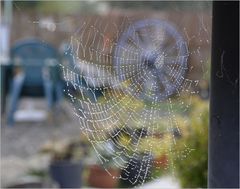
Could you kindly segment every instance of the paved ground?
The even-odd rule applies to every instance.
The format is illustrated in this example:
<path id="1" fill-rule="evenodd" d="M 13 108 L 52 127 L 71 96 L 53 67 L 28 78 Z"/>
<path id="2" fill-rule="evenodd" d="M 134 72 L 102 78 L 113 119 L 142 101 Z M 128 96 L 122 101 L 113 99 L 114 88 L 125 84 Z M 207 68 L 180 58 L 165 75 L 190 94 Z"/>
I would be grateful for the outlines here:
<path id="1" fill-rule="evenodd" d="M 25 176 L 27 171 L 32 168 L 39 168 L 47 166 L 48 159 L 46 157 L 42 157 L 37 154 L 42 145 L 48 141 L 54 138 L 59 139 L 69 137 L 77 136 L 80 132 L 79 125 L 78 121 L 74 115 L 73 115 L 71 106 L 66 100 L 61 104 L 61 108 L 54 112 L 54 115 L 50 116 L 49 120 L 34 122 L 18 122 L 12 127 L 7 127 L 5 120 L 5 116 L 2 117 L 1 122 L 1 187 L 18 182 L 18 180 Z M 46 107 L 44 99 L 31 99 L 27 98 L 22 100 L 21 101 L 19 107 L 20 110 L 32 108 L 45 111 Z"/>
<path id="2" fill-rule="evenodd" d="M 32 122 L 20 122 L 16 123 L 14 127 L 8 127 L 5 123 L 5 117 L 3 116 L 1 122 L 1 188 L 21 182 L 23 182 L 29 179 L 33 182 L 33 178 L 26 176 L 26 173 L 31 169 L 38 169 L 47 168 L 49 160 L 49 158 L 45 156 L 40 156 L 38 152 L 42 145 L 48 141 L 54 138 L 59 139 L 71 137 L 78 136 L 80 132 L 80 127 L 77 119 L 73 114 L 73 110 L 70 104 L 66 101 L 64 101 L 61 106 L 60 110 L 54 112 L 52 118 L 44 121 Z M 171 177 L 164 177 L 151 182 L 144 185 L 139 188 L 159 188 L 159 186 L 164 186 L 161 188 L 179 188 L 178 182 Z M 22 100 L 21 101 L 19 109 L 21 110 L 28 109 L 29 111 L 32 109 L 42 110 L 46 110 L 46 105 L 44 99 L 31 99 L 27 98 Z"/>

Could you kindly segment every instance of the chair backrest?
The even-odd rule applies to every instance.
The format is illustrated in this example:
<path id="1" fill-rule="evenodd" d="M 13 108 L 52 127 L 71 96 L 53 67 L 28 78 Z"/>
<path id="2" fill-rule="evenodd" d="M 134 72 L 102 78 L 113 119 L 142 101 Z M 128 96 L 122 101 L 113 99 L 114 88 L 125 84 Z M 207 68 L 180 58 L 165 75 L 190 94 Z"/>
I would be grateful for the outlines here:
<path id="1" fill-rule="evenodd" d="M 71 46 L 70 44 L 63 44 L 62 47 L 62 57 L 64 61 L 62 62 L 67 68 L 68 69 L 74 72 L 79 73 L 77 72 L 81 73 L 81 71 L 76 64 L 77 61 L 74 59 L 76 59 L 76 55 L 74 50 Z M 86 80 L 84 79 L 83 75 L 80 74 L 78 77 L 79 77 L 79 80 L 81 80 L 81 87 L 84 87 L 86 92 L 87 89 L 85 88 L 89 88 L 88 89 L 87 95 L 92 102 L 94 102 L 96 101 L 95 97 L 97 98 L 103 96 L 103 90 L 94 90 L 94 87 L 92 87 L 88 85 Z M 72 92 L 75 90 L 72 86 Z M 67 84 L 65 87 L 69 87 Z M 91 93 L 89 89 L 93 89 L 91 91 Z"/>
<path id="2" fill-rule="evenodd" d="M 25 40 L 18 43 L 13 46 L 11 50 L 11 58 L 13 61 L 14 67 L 18 65 L 22 68 L 25 73 L 25 80 L 24 85 L 27 86 L 42 86 L 43 82 L 42 79 L 42 71 L 44 67 L 52 67 L 56 66 L 58 61 L 59 61 L 59 56 L 58 52 L 55 48 L 48 44 L 37 39 L 33 39 L 29 40 Z"/>

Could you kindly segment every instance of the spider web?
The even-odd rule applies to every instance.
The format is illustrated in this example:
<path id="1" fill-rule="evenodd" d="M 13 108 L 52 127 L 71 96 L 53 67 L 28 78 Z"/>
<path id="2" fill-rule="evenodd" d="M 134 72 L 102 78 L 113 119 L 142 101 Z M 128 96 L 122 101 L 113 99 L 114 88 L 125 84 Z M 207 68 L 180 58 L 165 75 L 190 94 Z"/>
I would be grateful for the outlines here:
<path id="1" fill-rule="evenodd" d="M 188 48 L 190 41 L 201 36 L 201 32 L 209 33 L 201 17 L 199 18 L 201 26 L 198 34 L 189 36 L 185 27 L 181 33 L 172 23 L 165 20 L 157 19 L 151 23 L 151 18 L 136 19 L 126 16 L 116 23 L 108 19 L 95 18 L 85 20 L 69 40 L 69 44 L 65 50 L 66 62 L 60 65 L 66 85 L 64 91 L 70 99 L 75 114 L 79 121 L 80 129 L 87 137 L 94 149 L 99 162 L 112 177 L 126 180 L 132 184 L 143 184 L 151 175 L 152 168 L 163 162 L 154 160 L 157 151 L 164 152 L 168 157 L 177 156 L 184 158 L 190 154 L 193 149 L 187 147 L 183 152 L 176 152 L 172 148 L 177 142 L 177 138 L 181 133 L 181 127 L 188 122 L 184 118 L 191 104 L 191 96 L 198 93 L 197 88 L 200 81 L 187 77 L 194 67 L 188 64 L 189 55 L 200 54 L 200 46 L 192 49 Z M 121 176 L 112 175 L 109 164 L 121 170 Z M 167 167 L 175 168 L 170 157 L 167 161 Z M 130 171 L 137 167 L 137 175 L 132 176 Z M 179 112 L 183 115 L 181 119 L 183 123 L 179 123 Z M 206 61 L 201 59 L 200 64 Z M 209 40 L 207 36 L 205 40 Z"/>

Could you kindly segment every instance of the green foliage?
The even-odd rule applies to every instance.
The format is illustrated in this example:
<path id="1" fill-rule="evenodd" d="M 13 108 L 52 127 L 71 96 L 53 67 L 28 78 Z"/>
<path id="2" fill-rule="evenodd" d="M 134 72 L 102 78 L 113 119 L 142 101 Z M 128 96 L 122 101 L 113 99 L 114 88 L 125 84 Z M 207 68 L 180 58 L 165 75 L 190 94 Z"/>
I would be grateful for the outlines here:
<path id="1" fill-rule="evenodd" d="M 47 142 L 41 149 L 40 152 L 45 154 L 49 154 L 51 156 L 51 160 L 52 162 L 59 161 L 77 161 L 82 160 L 87 157 L 89 152 L 90 144 L 84 137 L 82 134 L 81 137 L 77 138 L 79 137 L 69 140 L 55 140 Z"/>
<path id="2" fill-rule="evenodd" d="M 183 136 L 179 139 L 174 147 L 176 151 L 183 152 L 186 148 L 193 149 L 187 156 L 183 155 L 173 157 L 174 164 L 177 175 L 180 180 L 182 187 L 192 188 L 201 187 L 207 187 L 207 180 L 208 144 L 208 102 L 204 101 L 197 97 L 193 99 L 193 103 L 191 109 L 189 120 L 190 124 L 187 131 L 183 131 Z M 189 133 L 185 136 L 184 133 Z"/>
<path id="3" fill-rule="evenodd" d="M 49 171 L 45 170 L 40 169 L 42 170 L 38 169 L 30 169 L 27 174 L 33 176 L 43 179 L 47 178 L 48 176 L 48 172 Z"/>

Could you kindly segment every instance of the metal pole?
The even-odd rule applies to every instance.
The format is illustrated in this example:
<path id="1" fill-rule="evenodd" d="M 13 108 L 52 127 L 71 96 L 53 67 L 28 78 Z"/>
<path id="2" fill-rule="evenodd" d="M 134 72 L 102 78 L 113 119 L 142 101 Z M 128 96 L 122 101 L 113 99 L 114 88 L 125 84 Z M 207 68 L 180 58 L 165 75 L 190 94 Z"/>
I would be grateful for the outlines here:
<path id="1" fill-rule="evenodd" d="M 231 2 L 226 2 L 220 1 L 218 2 L 213 2 L 212 49 L 211 88 L 210 101 L 210 122 L 209 145 L 209 165 L 208 186 L 211 188 L 239 188 L 239 1 Z"/>
<path id="2" fill-rule="evenodd" d="M 10 40 L 10 34 L 12 18 L 12 0 L 5 0 L 4 3 L 3 17 L 1 21 L 0 22 L 0 72 L 1 76 L 0 77 L 0 81 L 1 105 L 1 114 L 5 113 L 4 112 L 6 101 L 6 90 L 5 90 L 6 74 L 7 64 L 8 66 L 10 62 L 9 58 Z"/>

